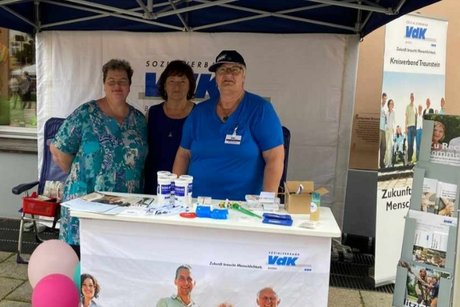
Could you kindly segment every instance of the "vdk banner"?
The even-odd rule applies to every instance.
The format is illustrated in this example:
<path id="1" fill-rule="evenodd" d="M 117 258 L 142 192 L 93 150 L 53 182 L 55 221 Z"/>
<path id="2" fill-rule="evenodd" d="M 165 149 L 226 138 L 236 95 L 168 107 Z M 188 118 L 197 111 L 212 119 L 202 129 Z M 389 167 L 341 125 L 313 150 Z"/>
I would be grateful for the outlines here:
<path id="1" fill-rule="evenodd" d="M 432 113 L 445 114 L 445 82 L 447 22 L 440 20 L 412 15 L 405 15 L 386 25 L 383 81 L 380 105 L 379 173 L 377 199 L 375 262 L 375 285 L 391 283 L 395 280 L 397 263 L 400 256 L 404 229 L 404 218 L 409 208 L 412 185 L 412 169 L 419 157 L 423 119 L 423 115 Z"/>
<path id="2" fill-rule="evenodd" d="M 103 96 L 102 65 L 112 58 L 128 59 L 134 71 L 128 102 L 144 112 L 151 106 L 163 101 L 156 88 L 160 76 L 170 61 L 177 59 L 185 60 L 193 69 L 197 83 L 194 101 L 198 103 L 217 93 L 213 73 L 207 71 L 223 49 L 236 50 L 243 55 L 247 68 L 245 88 L 271 101 L 284 125 L 295 135 L 295 142 L 290 143 L 289 177 L 300 179 L 313 179 L 331 192 L 322 200 L 326 205 L 334 200 L 334 211 L 340 212 L 343 203 L 336 201 L 335 186 L 340 185 L 335 172 L 344 167 L 341 153 L 349 150 L 344 141 L 347 137 L 347 123 L 351 122 L 352 99 L 347 98 L 353 86 L 347 86 L 349 80 L 354 80 L 357 53 L 358 37 L 348 35 L 292 34 L 287 35 L 243 33 L 143 33 L 105 31 L 44 31 L 37 34 L 37 69 L 40 73 L 37 80 L 37 91 L 38 149 L 43 141 L 43 126 L 48 117 L 66 117 L 77 107 L 83 103 Z"/>
<path id="3" fill-rule="evenodd" d="M 236 229 L 218 229 L 211 227 L 195 227 L 146 222 L 108 221 L 93 219 L 81 219 L 81 240 L 86 243 L 81 246 L 81 273 L 91 275 L 97 281 L 100 291 L 94 301 L 99 306 L 193 306 L 210 307 L 265 306 L 271 302 L 271 306 L 327 306 L 329 280 L 330 238 L 249 231 L 243 231 Z M 179 303 L 186 296 L 191 302 Z"/>

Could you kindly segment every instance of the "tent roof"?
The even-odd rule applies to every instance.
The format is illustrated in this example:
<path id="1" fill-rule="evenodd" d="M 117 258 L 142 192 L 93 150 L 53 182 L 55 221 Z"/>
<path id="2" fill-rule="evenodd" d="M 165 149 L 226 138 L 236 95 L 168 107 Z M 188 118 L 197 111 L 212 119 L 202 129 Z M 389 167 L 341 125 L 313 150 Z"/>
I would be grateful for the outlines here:
<path id="1" fill-rule="evenodd" d="M 192 31 L 197 32 L 246 32 L 269 33 L 326 33 L 357 34 L 364 36 L 375 29 L 400 16 L 440 0 L 239 0 L 119 0 L 0 0 L 0 26 L 28 33 L 50 30 L 112 30 L 146 32 Z"/>

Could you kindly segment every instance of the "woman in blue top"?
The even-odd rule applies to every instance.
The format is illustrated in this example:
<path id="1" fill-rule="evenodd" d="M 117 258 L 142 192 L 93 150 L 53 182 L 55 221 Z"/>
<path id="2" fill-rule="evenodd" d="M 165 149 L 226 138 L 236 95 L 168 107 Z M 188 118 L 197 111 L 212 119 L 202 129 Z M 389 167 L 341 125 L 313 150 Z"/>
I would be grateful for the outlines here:
<path id="1" fill-rule="evenodd" d="M 175 156 L 181 140 L 183 124 L 195 105 L 191 100 L 194 95 L 196 83 L 193 70 L 186 62 L 180 60 L 176 60 L 169 63 L 164 71 L 161 75 L 158 84 L 158 89 L 161 96 L 165 101 L 157 105 L 152 106 L 149 110 L 148 117 L 148 143 L 149 149 L 145 167 L 145 186 L 144 191 L 148 194 L 156 194 L 157 188 L 157 171 L 172 171 Z"/>
<path id="2" fill-rule="evenodd" d="M 210 66 L 209 70 L 214 72 L 220 96 L 212 98 L 197 105 L 185 122 L 181 144 L 178 150 L 173 168 L 173 172 L 179 175 L 187 173 L 193 176 L 193 196 L 209 196 L 218 199 L 244 200 L 246 194 L 258 194 L 262 191 L 277 192 L 283 170 L 284 152 L 282 128 L 278 117 L 271 103 L 256 95 L 244 90 L 246 67 L 243 57 L 237 52 L 233 50 L 224 50 L 216 57 L 216 63 Z"/>
<path id="3" fill-rule="evenodd" d="M 108 191 L 134 193 L 142 193 L 143 171 L 147 150 L 146 135 L 146 123 L 144 115 L 125 101 L 129 93 L 133 71 L 128 62 L 121 60 L 112 59 L 103 66 L 104 97 L 97 100 L 90 101 L 78 107 L 63 123 L 50 146 L 53 159 L 64 171 L 69 173 L 64 188 L 63 201 L 80 197 L 94 191 Z M 60 238 L 72 245 L 79 245 L 79 224 L 77 218 L 70 217 L 68 208 L 61 207 Z"/>

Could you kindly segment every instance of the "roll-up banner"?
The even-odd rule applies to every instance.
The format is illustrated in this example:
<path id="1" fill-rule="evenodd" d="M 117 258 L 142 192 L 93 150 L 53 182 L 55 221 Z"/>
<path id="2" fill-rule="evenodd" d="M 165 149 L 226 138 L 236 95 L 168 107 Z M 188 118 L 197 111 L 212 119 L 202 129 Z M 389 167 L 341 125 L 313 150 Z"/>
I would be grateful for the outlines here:
<path id="1" fill-rule="evenodd" d="M 446 55 L 447 21 L 412 15 L 406 15 L 386 25 L 383 82 L 380 100 L 379 155 L 378 153 L 379 169 L 377 196 L 375 258 L 375 268 L 374 277 L 376 286 L 395 282 L 396 269 L 401 252 L 405 217 L 408 212 L 412 188 L 412 169 L 419 156 L 424 114 L 435 113 L 444 114 L 444 106 Z"/>

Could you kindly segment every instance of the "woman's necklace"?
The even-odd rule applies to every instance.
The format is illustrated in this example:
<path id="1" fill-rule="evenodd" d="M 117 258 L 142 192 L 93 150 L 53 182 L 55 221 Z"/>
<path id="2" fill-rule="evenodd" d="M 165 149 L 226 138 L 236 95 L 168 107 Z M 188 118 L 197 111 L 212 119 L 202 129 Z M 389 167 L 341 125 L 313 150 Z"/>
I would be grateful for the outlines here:
<path id="1" fill-rule="evenodd" d="M 175 107 L 177 108 L 171 107 L 170 103 L 166 102 L 163 104 L 164 110 L 167 116 L 174 119 L 179 119 L 183 118 L 187 116 L 190 110 L 188 109 L 190 108 L 189 103 L 190 102 L 186 101 L 185 105 L 181 107 Z"/>
<path id="2" fill-rule="evenodd" d="M 230 116 L 236 109 L 241 101 L 244 95 L 244 91 L 243 93 L 237 100 L 232 107 L 225 109 L 221 102 L 220 99 L 217 105 L 220 109 L 222 114 L 222 118 L 223 122 L 226 122 Z"/>
<path id="3" fill-rule="evenodd" d="M 220 107 L 221 111 L 222 115 L 223 113 L 222 119 L 225 123 L 226 122 L 233 111 L 234 107 L 233 107 L 229 109 L 225 109 L 221 104 L 220 102 L 218 105 Z"/>

